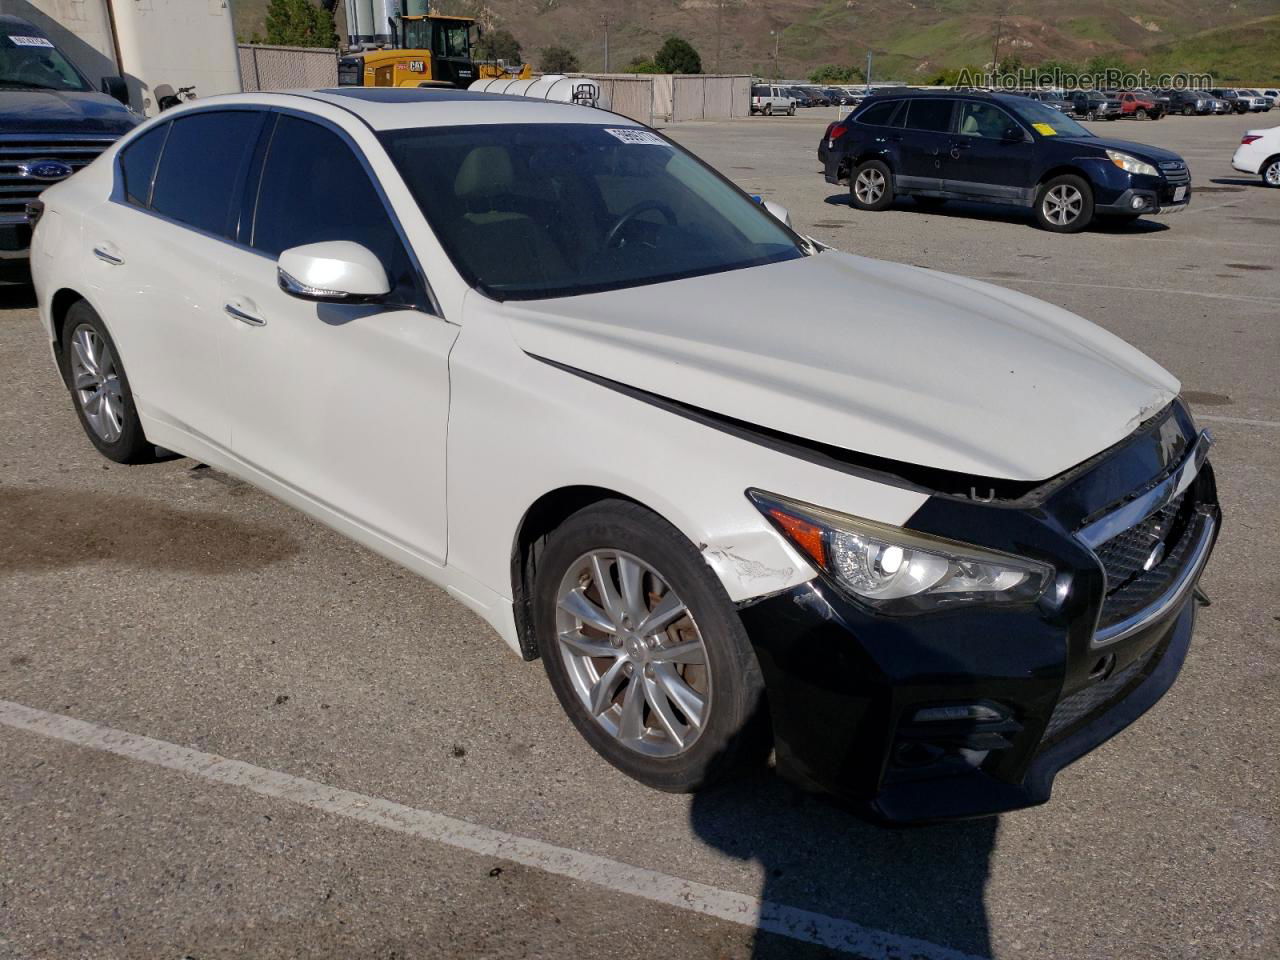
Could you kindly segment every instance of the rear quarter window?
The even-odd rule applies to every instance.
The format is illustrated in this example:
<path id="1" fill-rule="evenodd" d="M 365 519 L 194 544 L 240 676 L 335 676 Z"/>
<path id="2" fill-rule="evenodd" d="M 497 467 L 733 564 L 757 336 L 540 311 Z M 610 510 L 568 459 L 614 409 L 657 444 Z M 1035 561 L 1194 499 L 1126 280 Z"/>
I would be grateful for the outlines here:
<path id="1" fill-rule="evenodd" d="M 119 160 L 124 195 L 127 202 L 142 207 L 150 205 L 152 183 L 157 161 L 170 128 L 170 124 L 162 124 L 135 139 L 121 150 Z"/>

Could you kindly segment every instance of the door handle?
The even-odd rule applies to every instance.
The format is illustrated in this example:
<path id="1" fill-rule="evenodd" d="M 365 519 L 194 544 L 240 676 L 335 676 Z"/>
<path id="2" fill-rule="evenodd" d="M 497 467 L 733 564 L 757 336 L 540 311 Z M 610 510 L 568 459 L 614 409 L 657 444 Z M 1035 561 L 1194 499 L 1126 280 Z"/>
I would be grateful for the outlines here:
<path id="1" fill-rule="evenodd" d="M 970 149 L 971 145 L 968 141 L 956 141 L 952 143 L 952 150 L 965 150 Z"/>
<path id="2" fill-rule="evenodd" d="M 250 326 L 261 327 L 266 325 L 266 321 L 258 316 L 244 311 L 232 303 L 226 303 L 224 307 L 225 312 L 230 316 Z"/>
<path id="3" fill-rule="evenodd" d="M 125 261 L 123 257 L 119 255 L 114 245 L 107 243 L 93 248 L 93 254 L 100 260 L 110 265 L 114 266 L 123 265 Z"/>

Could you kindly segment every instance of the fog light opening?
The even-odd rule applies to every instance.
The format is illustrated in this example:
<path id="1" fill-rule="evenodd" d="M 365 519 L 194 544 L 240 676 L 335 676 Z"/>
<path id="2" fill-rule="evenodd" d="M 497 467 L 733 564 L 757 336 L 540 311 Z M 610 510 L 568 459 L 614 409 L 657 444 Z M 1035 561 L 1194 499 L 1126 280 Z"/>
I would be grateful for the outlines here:
<path id="1" fill-rule="evenodd" d="M 1136 197 L 1132 198 L 1131 203 L 1132 208 L 1136 210 L 1144 208 L 1147 203 L 1146 199 L 1137 195 Z"/>
<path id="2" fill-rule="evenodd" d="M 1094 665 L 1089 674 L 1089 680 L 1100 680 L 1110 675 L 1115 666 L 1116 658 L 1114 654 L 1109 654 L 1100 658 Z"/>

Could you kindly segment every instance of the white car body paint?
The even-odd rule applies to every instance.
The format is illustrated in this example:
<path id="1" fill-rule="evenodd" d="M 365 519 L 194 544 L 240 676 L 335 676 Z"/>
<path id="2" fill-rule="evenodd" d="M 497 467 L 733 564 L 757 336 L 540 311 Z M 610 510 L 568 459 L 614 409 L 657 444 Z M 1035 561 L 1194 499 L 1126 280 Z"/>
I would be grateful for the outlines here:
<path id="1" fill-rule="evenodd" d="M 202 101 L 169 111 L 158 121 L 224 104 L 274 106 L 316 116 L 345 131 L 382 187 L 430 283 L 440 314 L 378 309 L 342 325 L 323 322 L 324 306 L 286 296 L 276 285 L 275 260 L 111 200 L 117 145 L 75 177 L 45 191 L 45 222 L 59 224 L 56 250 L 42 225 L 34 232 L 32 266 L 42 321 L 53 338 L 53 295 L 64 288 L 82 295 L 103 316 L 127 368 L 148 439 L 244 479 L 449 590 L 519 649 L 513 608 L 512 551 L 522 519 L 537 498 L 567 486 L 597 486 L 640 502 L 671 522 L 696 545 L 735 602 L 767 595 L 814 578 L 815 572 L 745 498 L 751 486 L 885 523 L 904 524 L 928 495 L 814 463 L 720 430 L 544 361 L 548 360 L 743 421 L 882 457 L 1008 479 L 1045 479 L 1114 443 L 1177 393 L 1177 380 L 1122 341 L 1057 307 L 981 282 L 831 252 L 771 266 L 559 300 L 498 303 L 470 289 L 449 260 L 378 140 L 375 129 L 479 123 L 547 122 L 637 126 L 623 117 L 581 107 L 524 100 L 389 104 L 320 93 L 305 96 L 258 94 Z M 228 303 L 268 321 L 256 327 L 228 314 Z M 124 264 L 112 266 L 93 252 L 105 247 Z"/>
<path id="2" fill-rule="evenodd" d="M 1255 129 L 1246 131 L 1245 136 L 1254 136 L 1260 138 L 1249 144 L 1241 143 L 1237 148 L 1232 158 L 1232 165 L 1235 170 L 1252 174 L 1259 174 L 1265 161 L 1280 154 L 1280 126 L 1269 128 Z"/>

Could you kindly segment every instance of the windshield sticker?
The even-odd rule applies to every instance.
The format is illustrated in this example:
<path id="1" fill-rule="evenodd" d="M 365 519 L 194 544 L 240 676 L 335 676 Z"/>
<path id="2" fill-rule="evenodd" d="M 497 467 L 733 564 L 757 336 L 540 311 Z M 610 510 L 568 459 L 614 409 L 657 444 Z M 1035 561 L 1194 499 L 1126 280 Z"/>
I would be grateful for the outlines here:
<path id="1" fill-rule="evenodd" d="M 26 47 L 34 47 L 53 48 L 54 44 L 48 39 L 41 37 L 34 37 L 26 36 L 12 35 L 8 38 L 17 46 Z"/>
<path id="2" fill-rule="evenodd" d="M 1045 136 L 1056 136 L 1057 132 L 1055 128 L 1048 124 L 1044 123 L 1034 123 L 1033 126 L 1036 131 Z"/>
<path id="3" fill-rule="evenodd" d="M 610 134 L 624 143 L 636 145 L 665 145 L 665 141 L 655 134 L 645 130 L 634 128 L 604 128 L 606 133 Z"/>

